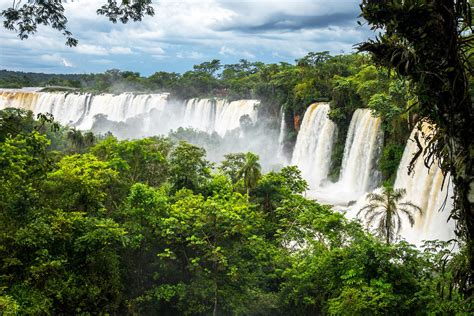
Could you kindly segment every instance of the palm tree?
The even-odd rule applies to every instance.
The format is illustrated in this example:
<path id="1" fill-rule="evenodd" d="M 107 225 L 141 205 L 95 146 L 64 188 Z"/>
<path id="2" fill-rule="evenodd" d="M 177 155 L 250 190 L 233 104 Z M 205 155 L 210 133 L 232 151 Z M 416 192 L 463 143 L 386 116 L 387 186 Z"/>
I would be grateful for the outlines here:
<path id="1" fill-rule="evenodd" d="M 421 208 L 410 202 L 400 202 L 406 196 L 406 189 L 394 189 L 389 186 L 385 186 L 381 193 L 370 193 L 367 195 L 369 202 L 369 204 L 362 208 L 357 214 L 357 216 L 364 212 L 367 227 L 370 227 L 375 224 L 376 226 L 376 233 L 380 238 L 384 238 L 387 244 L 390 244 L 399 234 L 402 226 L 401 219 L 401 215 L 405 215 L 408 219 L 409 222 L 412 228 L 415 222 L 414 215 L 415 212 L 422 214 Z"/>
<path id="2" fill-rule="evenodd" d="M 67 134 L 67 138 L 71 144 L 73 149 L 78 152 L 82 152 L 81 151 L 85 144 L 84 143 L 84 137 L 81 131 L 74 128 L 72 128 L 68 130 Z"/>
<path id="3" fill-rule="evenodd" d="M 255 188 L 257 183 L 261 176 L 261 167 L 258 161 L 259 160 L 259 156 L 249 152 L 245 156 L 245 160 L 243 165 L 238 173 L 238 178 L 244 180 L 244 185 L 246 189 L 247 195 L 249 195 L 250 190 Z"/>
<path id="4" fill-rule="evenodd" d="M 83 136 L 83 140 L 84 146 L 89 147 L 93 146 L 97 141 L 96 137 L 95 137 L 94 133 L 90 132 L 86 132 Z"/>

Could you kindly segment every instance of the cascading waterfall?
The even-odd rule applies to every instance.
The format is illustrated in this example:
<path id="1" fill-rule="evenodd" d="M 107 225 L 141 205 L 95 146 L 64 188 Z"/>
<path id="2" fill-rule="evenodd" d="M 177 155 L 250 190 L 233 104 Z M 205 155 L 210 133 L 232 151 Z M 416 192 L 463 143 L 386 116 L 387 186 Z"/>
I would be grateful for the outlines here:
<path id="1" fill-rule="evenodd" d="M 353 115 L 346 140 L 339 184 L 344 191 L 354 193 L 354 196 L 358 196 L 376 187 L 380 178 L 380 174 L 377 170 L 378 161 L 383 143 L 383 133 L 381 129 L 381 120 L 377 117 L 373 117 L 370 110 L 366 109 L 357 109 Z"/>
<path id="2" fill-rule="evenodd" d="M 252 122 L 256 122 L 257 118 L 257 106 L 261 103 L 257 100 L 240 100 L 225 104 L 218 112 L 216 116 L 215 131 L 221 136 L 223 136 L 229 131 L 240 127 L 240 120 L 243 115 L 248 115 Z"/>
<path id="3" fill-rule="evenodd" d="M 285 113 L 282 107 L 281 112 L 281 119 L 279 135 L 278 144 L 279 144 L 278 159 L 282 161 L 286 161 L 284 149 L 284 143 L 287 132 L 287 130 L 285 118 Z"/>
<path id="4" fill-rule="evenodd" d="M 184 103 L 184 119 L 182 113 L 182 106 L 169 105 L 169 94 L 141 94 L 123 93 L 118 95 L 108 94 L 95 95 L 70 93 L 55 93 L 8 91 L 0 91 L 0 108 L 12 107 L 32 110 L 35 114 L 42 113 L 52 113 L 55 119 L 63 124 L 75 127 L 81 130 L 88 130 L 94 128 L 94 123 L 99 115 L 113 123 L 127 122 L 128 120 L 137 118 L 143 120 L 139 125 L 139 131 L 134 130 L 134 135 L 143 136 L 167 133 L 171 129 L 181 126 L 195 128 L 209 133 L 216 132 L 223 137 L 230 130 L 240 127 L 240 118 L 247 114 L 252 121 L 256 123 L 258 100 L 243 100 L 228 102 L 224 99 L 191 99 Z"/>
<path id="5" fill-rule="evenodd" d="M 455 237 L 454 230 L 455 224 L 453 220 L 448 221 L 449 214 L 453 207 L 453 187 L 448 175 L 443 183 L 444 177 L 439 167 L 434 163 L 429 170 L 425 165 L 423 158 L 419 157 L 415 163 L 412 173 L 408 176 L 408 167 L 415 153 L 419 150 L 414 138 L 418 131 L 416 127 L 407 142 L 397 173 L 394 189 L 402 188 L 406 190 L 406 195 L 402 202 L 410 202 L 418 206 L 422 209 L 422 213 L 415 213 L 415 223 L 412 228 L 405 216 L 401 215 L 402 223 L 402 228 L 400 234 L 405 240 L 416 245 L 421 245 L 423 240 L 432 240 L 437 239 L 446 241 Z M 346 215 L 350 218 L 355 218 L 359 210 L 368 204 L 367 196 L 363 196 L 358 200 L 356 204 L 349 208 Z M 429 132 L 431 126 L 423 123 L 422 128 L 423 133 Z M 382 190 L 379 188 L 373 191 L 380 193 Z M 420 139 L 423 146 L 424 146 L 424 140 Z"/>
<path id="6" fill-rule="evenodd" d="M 405 200 L 413 203 L 418 206 L 423 210 L 423 214 L 417 214 L 415 218 L 415 224 L 412 228 L 405 220 L 403 223 L 401 235 L 410 242 L 420 245 L 422 240 L 428 240 L 435 239 L 448 240 L 454 237 L 454 228 L 455 224 L 453 220 L 448 221 L 449 214 L 453 207 L 453 187 L 448 174 L 443 186 L 443 181 L 444 177 L 440 168 L 434 163 L 429 170 L 425 165 L 422 157 L 417 158 L 412 174 L 408 176 L 408 166 L 415 153 L 419 150 L 414 138 L 418 128 L 414 128 L 405 148 L 399 168 L 397 172 L 397 176 L 394 187 L 406 189 L 406 195 Z M 423 133 L 428 133 L 432 126 L 424 122 L 421 129 Z M 425 146 L 424 139 L 421 139 L 422 146 Z"/>
<path id="7" fill-rule="evenodd" d="M 234 101 L 230 103 L 223 99 L 191 99 L 186 102 L 185 108 L 184 119 L 182 126 L 195 128 L 209 133 L 216 132 L 223 137 L 228 131 L 240 127 L 240 118 L 245 115 L 248 115 L 252 122 L 255 122 L 257 118 L 257 106 L 260 102 L 256 100 L 242 100 Z"/>
<path id="8" fill-rule="evenodd" d="M 214 126 L 216 118 L 217 111 L 217 107 L 216 102 L 208 99 L 191 99 L 186 102 L 183 126 L 188 127 L 196 128 L 196 129 L 210 133 L 214 131 Z"/>
<path id="9" fill-rule="evenodd" d="M 368 109 L 357 109 L 352 117 L 346 140 L 340 177 L 337 183 L 326 182 L 319 186 L 312 186 L 307 195 L 321 202 L 342 207 L 352 201 L 356 201 L 365 193 L 376 187 L 379 183 L 381 175 L 377 168 L 379 158 L 383 143 L 383 133 L 381 129 L 381 119 L 373 117 Z M 325 155 L 324 159 L 317 157 L 309 162 L 313 164 L 311 169 L 319 169 L 324 171 L 326 175 L 330 165 L 331 151 L 326 151 L 322 153 Z M 304 122 L 306 118 L 306 114 L 299 134 L 304 133 L 306 128 Z M 298 153 L 303 157 L 308 154 L 315 155 L 310 153 Z M 317 131 L 313 137 L 318 137 Z M 317 160 L 319 164 L 314 164 Z M 324 163 L 320 163 L 321 159 Z"/>
<path id="10" fill-rule="evenodd" d="M 29 110 L 34 110 L 34 107 L 38 99 L 39 94 L 32 92 L 16 92 L 8 90 L 0 91 L 0 110 L 8 107 L 17 108 L 21 108 Z"/>
<path id="11" fill-rule="evenodd" d="M 300 169 L 304 178 L 307 180 L 311 188 L 315 189 L 321 186 L 327 178 L 331 162 L 331 155 L 333 146 L 337 133 L 337 125 L 328 118 L 329 107 L 329 103 L 314 103 L 305 112 L 301 127 L 297 139 L 292 159 L 292 164 L 297 165 Z"/>
<path id="12" fill-rule="evenodd" d="M 63 93 L 54 93 L 18 92 L 2 91 L 0 94 L 0 107 L 4 108 L 8 107 L 21 108 L 32 110 L 35 114 L 42 113 L 51 113 L 59 122 L 85 130 L 91 129 L 94 122 L 95 116 L 99 114 L 107 116 L 108 121 L 123 122 L 130 118 L 137 117 L 149 113 L 154 110 L 160 112 L 164 112 L 166 104 L 168 100 L 168 94 L 152 94 L 136 95 L 129 93 L 125 93 L 117 95 L 105 94 L 94 96 L 89 94 Z"/>

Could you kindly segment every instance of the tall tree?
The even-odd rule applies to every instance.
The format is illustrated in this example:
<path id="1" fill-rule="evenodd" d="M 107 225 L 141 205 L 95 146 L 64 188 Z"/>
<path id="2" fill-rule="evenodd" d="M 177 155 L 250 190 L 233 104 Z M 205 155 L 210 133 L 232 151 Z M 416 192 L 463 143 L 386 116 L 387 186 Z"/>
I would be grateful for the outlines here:
<path id="1" fill-rule="evenodd" d="M 239 178 L 242 178 L 244 181 L 244 185 L 248 196 L 251 189 L 254 189 L 256 187 L 257 183 L 261 176 L 261 167 L 258 161 L 259 160 L 259 156 L 252 153 L 248 152 L 245 157 L 245 161 L 241 168 L 239 172 Z"/>
<path id="2" fill-rule="evenodd" d="M 452 216 L 458 223 L 458 234 L 468 242 L 471 271 L 474 271 L 474 181 L 473 171 L 474 151 L 472 140 L 474 133 L 474 112 L 470 82 L 474 73 L 472 65 L 472 54 L 474 42 L 471 0 L 363 0 L 361 5 L 362 17 L 366 19 L 373 30 L 384 30 L 381 35 L 360 45 L 359 50 L 371 53 L 376 63 L 394 69 L 399 75 L 411 79 L 415 84 L 415 91 L 418 96 L 418 113 L 421 118 L 429 121 L 437 126 L 436 132 L 431 138 L 428 146 L 424 153 L 425 164 L 430 167 L 437 160 L 445 174 L 450 173 L 455 186 L 455 207 Z M 471 283 L 474 283 L 474 275 L 471 275 Z"/>
<path id="3" fill-rule="evenodd" d="M 414 212 L 422 212 L 422 209 L 410 202 L 401 202 L 406 194 L 406 189 L 394 189 L 388 186 L 383 188 L 382 193 L 369 193 L 368 196 L 369 203 L 358 212 L 358 217 L 361 213 L 365 213 L 366 224 L 369 227 L 378 222 L 376 226 L 376 232 L 380 238 L 383 238 L 387 244 L 389 244 L 396 240 L 402 227 L 402 220 L 400 215 L 405 215 L 412 227 L 415 223 Z"/>

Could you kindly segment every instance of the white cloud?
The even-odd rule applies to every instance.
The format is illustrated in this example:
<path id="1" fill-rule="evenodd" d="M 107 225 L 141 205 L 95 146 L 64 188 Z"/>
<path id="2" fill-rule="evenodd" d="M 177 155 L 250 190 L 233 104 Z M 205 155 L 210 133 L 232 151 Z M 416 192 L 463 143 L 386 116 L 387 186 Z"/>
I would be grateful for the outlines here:
<path id="1" fill-rule="evenodd" d="M 98 45 L 93 45 L 89 44 L 79 43 L 79 45 L 71 49 L 80 54 L 90 55 L 94 55 L 105 56 L 109 54 L 106 48 L 102 47 Z"/>
<path id="2" fill-rule="evenodd" d="M 190 59 L 200 59 L 204 57 L 205 56 L 201 53 L 196 51 L 192 51 L 188 52 L 178 52 L 176 55 L 176 57 L 181 59 L 185 58 Z"/>
<path id="3" fill-rule="evenodd" d="M 71 67 L 75 67 L 73 64 L 66 59 L 64 58 L 62 58 L 62 64 L 66 67 L 70 68 Z"/>
<path id="4" fill-rule="evenodd" d="M 225 56 L 237 56 L 241 58 L 243 57 L 244 58 L 253 59 L 257 57 L 253 54 L 245 50 L 243 51 L 239 51 L 233 48 L 222 46 L 219 51 L 219 54 Z"/>
<path id="5" fill-rule="evenodd" d="M 133 54 L 133 51 L 128 47 L 115 46 L 117 47 L 111 47 L 110 52 L 111 54 L 122 55 L 128 55 Z"/>
<path id="6" fill-rule="evenodd" d="M 107 59 L 94 59 L 96 60 L 91 60 L 92 63 L 100 64 L 105 65 L 114 63 L 112 62 L 114 61 Z"/>
<path id="7" fill-rule="evenodd" d="M 349 53 L 353 45 L 366 39 L 369 35 L 366 29 L 358 27 L 355 21 L 359 9 L 358 4 L 359 0 L 340 0 L 336 1 L 316 0 L 260 0 L 256 1 L 214 0 L 154 0 L 156 16 L 144 18 L 142 22 L 125 24 L 112 24 L 104 16 L 97 16 L 95 12 L 100 3 L 95 0 L 82 0 L 64 4 L 70 30 L 79 40 L 79 47 L 69 48 L 64 45 L 65 39 L 60 32 L 40 26 L 38 34 L 25 41 L 20 41 L 13 32 L 0 29 L 0 60 L 2 67 L 21 67 L 25 70 L 34 69 L 35 56 L 60 54 L 68 63 L 57 62 L 61 67 L 58 71 L 69 65 L 77 65 L 77 71 L 102 71 L 111 67 L 140 71 L 145 74 L 154 72 L 157 68 L 182 71 L 189 68 L 197 60 L 221 58 L 226 62 L 234 62 L 241 58 L 260 59 L 265 62 L 284 61 L 292 61 L 296 58 L 300 58 L 308 52 L 328 50 L 335 54 L 343 50 Z M 12 1 L 0 0 L 0 10 L 8 7 Z M 31 63 L 22 61 L 23 67 L 14 59 L 18 54 Z M 346 19 L 354 13 L 354 21 Z M 133 53 L 135 58 L 128 58 Z M 312 17 L 323 17 L 316 20 Z"/>
<path id="8" fill-rule="evenodd" d="M 46 54 L 40 56 L 40 60 L 49 64 L 57 65 L 61 65 L 67 68 L 70 68 L 75 67 L 72 63 L 65 58 L 58 54 Z"/>

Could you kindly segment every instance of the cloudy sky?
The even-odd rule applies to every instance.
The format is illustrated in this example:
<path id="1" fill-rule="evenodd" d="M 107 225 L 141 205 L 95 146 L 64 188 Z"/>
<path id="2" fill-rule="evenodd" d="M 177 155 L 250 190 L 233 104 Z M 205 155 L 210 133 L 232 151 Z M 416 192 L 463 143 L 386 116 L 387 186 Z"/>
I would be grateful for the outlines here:
<path id="1" fill-rule="evenodd" d="M 311 51 L 329 51 L 334 54 L 351 52 L 354 45 L 366 39 L 371 34 L 356 23 L 359 13 L 359 0 L 155 0 L 155 16 L 145 18 L 142 22 L 123 25 L 110 23 L 105 17 L 96 15 L 95 11 L 103 1 L 93 0 L 76 0 L 65 5 L 70 30 L 79 41 L 78 47 L 72 48 L 64 46 L 65 40 L 59 32 L 46 28 L 40 28 L 39 33 L 25 41 L 18 40 L 15 33 L 0 28 L 0 69 L 55 73 L 80 73 L 99 72 L 114 68 L 137 71 L 144 75 L 149 75 L 159 70 L 181 72 L 191 69 L 192 65 L 216 58 L 225 63 L 233 63 L 243 58 L 253 61 L 274 62 L 284 61 L 291 62 Z M 11 6 L 12 0 L 0 0 L 0 10 Z"/>

